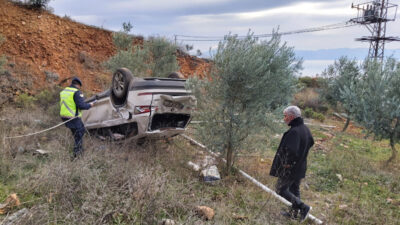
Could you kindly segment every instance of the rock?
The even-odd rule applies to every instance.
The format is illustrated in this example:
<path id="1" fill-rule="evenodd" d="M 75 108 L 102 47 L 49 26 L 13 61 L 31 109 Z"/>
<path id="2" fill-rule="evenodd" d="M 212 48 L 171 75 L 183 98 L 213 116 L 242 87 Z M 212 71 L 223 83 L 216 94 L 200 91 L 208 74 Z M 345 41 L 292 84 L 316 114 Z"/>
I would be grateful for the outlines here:
<path id="1" fill-rule="evenodd" d="M 59 74 L 58 74 L 54 72 L 48 71 L 46 71 L 44 72 L 46 76 L 46 80 L 50 82 L 58 81 L 59 79 Z"/>
<path id="2" fill-rule="evenodd" d="M 17 151 L 19 154 L 23 154 L 25 151 L 25 149 L 21 146 L 19 146 Z"/>
<path id="3" fill-rule="evenodd" d="M 26 25 L 26 22 L 24 21 L 20 22 L 23 24 L 21 25 Z"/>
<path id="4" fill-rule="evenodd" d="M 194 171 L 198 172 L 200 170 L 200 166 L 190 161 L 187 163 L 189 167 L 193 169 Z"/>
<path id="5" fill-rule="evenodd" d="M 206 155 L 203 160 L 201 164 L 201 167 L 205 168 L 206 167 L 214 165 L 216 165 L 216 159 L 214 157 L 207 155 Z"/>
<path id="6" fill-rule="evenodd" d="M 343 181 L 343 178 L 341 174 L 336 174 L 337 178 L 341 181 Z"/>
<path id="7" fill-rule="evenodd" d="M 201 175 L 203 178 L 205 182 L 211 182 L 216 181 L 221 179 L 218 169 L 215 165 L 213 165 L 201 171 Z"/>
<path id="8" fill-rule="evenodd" d="M 38 149 L 34 151 L 33 154 L 36 155 L 41 155 L 46 156 L 51 152 L 40 149 Z"/>
<path id="9" fill-rule="evenodd" d="M 4 214 L 11 210 L 11 209 L 20 205 L 20 202 L 18 196 L 14 193 L 8 196 L 4 203 L 0 204 L 0 215 L 3 214 Z"/>
<path id="10" fill-rule="evenodd" d="M 5 218 L 0 224 L 1 225 L 8 225 L 19 224 L 18 222 L 29 213 L 29 210 L 25 208 L 22 209 Z"/>
<path id="11" fill-rule="evenodd" d="M 202 219 L 207 220 L 212 220 L 215 214 L 214 210 L 212 208 L 205 206 L 197 206 L 195 210 L 198 216 L 199 215 Z"/>
<path id="12" fill-rule="evenodd" d="M 160 224 L 163 225 L 175 225 L 176 224 L 174 220 L 168 219 L 163 219 Z"/>

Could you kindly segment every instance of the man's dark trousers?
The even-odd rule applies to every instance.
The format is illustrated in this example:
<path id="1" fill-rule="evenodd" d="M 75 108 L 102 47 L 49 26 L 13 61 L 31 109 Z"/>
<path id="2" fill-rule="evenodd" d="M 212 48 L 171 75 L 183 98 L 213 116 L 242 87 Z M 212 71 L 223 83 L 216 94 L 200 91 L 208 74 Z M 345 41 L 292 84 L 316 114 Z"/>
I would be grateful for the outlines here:
<path id="1" fill-rule="evenodd" d="M 294 207 L 298 207 L 302 205 L 302 201 L 300 199 L 300 188 L 301 178 L 294 179 L 292 178 L 278 178 L 277 184 L 276 185 L 276 189 L 279 195 L 280 195 L 293 204 Z"/>
<path id="2" fill-rule="evenodd" d="M 81 118 L 76 118 L 66 123 L 66 125 L 71 131 L 74 137 L 74 151 L 73 156 L 76 157 L 82 154 L 83 152 L 83 137 L 85 132 L 85 128 Z M 69 119 L 63 118 L 64 122 L 65 121 Z"/>

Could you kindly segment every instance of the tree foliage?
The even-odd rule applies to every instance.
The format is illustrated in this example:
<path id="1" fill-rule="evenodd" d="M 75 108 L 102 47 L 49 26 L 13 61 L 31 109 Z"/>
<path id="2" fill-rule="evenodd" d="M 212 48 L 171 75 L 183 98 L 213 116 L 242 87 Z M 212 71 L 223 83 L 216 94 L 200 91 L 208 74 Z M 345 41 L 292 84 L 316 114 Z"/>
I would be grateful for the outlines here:
<path id="1" fill-rule="evenodd" d="M 392 155 L 387 162 L 389 162 L 395 159 L 397 155 L 395 144 L 399 143 L 400 137 L 400 63 L 393 58 L 389 58 L 383 63 L 376 61 L 365 61 L 363 69 L 363 76 L 357 88 L 358 98 L 353 101 L 357 108 L 356 119 L 368 130 L 374 133 L 377 138 L 385 138 L 389 139 L 392 150 Z"/>
<path id="2" fill-rule="evenodd" d="M 117 53 L 108 60 L 105 65 L 109 70 L 114 71 L 119 68 L 125 67 L 132 71 L 135 76 L 142 76 L 165 77 L 172 72 L 178 71 L 179 69 L 176 54 L 177 48 L 173 43 L 162 37 L 152 37 L 148 40 L 143 42 L 143 45 L 132 46 L 133 38 L 134 37 L 128 34 L 133 26 L 129 23 L 123 23 L 123 31 L 117 32 L 113 34 L 113 42 L 117 49 Z"/>
<path id="3" fill-rule="evenodd" d="M 151 71 L 151 76 L 156 77 L 165 77 L 172 72 L 178 71 L 179 67 L 176 55 L 177 50 L 177 46 L 170 41 L 165 38 L 161 37 L 151 37 L 148 42 L 144 45 L 148 50 L 150 54 L 151 61 L 148 65 L 149 70 Z"/>
<path id="4" fill-rule="evenodd" d="M 275 35 L 268 41 L 260 41 L 249 33 L 246 38 L 240 39 L 235 35 L 228 35 L 219 44 L 216 53 L 213 57 L 213 66 L 209 80 L 190 80 L 189 85 L 198 99 L 199 118 L 207 122 L 199 129 L 199 135 L 211 150 L 221 152 L 226 155 L 227 163 L 227 171 L 229 172 L 234 161 L 234 156 L 241 147 L 248 136 L 258 132 L 261 128 L 273 124 L 272 112 L 281 106 L 288 103 L 292 95 L 295 83 L 295 74 L 301 67 L 301 63 L 296 60 L 293 49 L 280 42 L 280 37 Z"/>
<path id="5" fill-rule="evenodd" d="M 336 106 L 337 103 L 341 103 L 341 105 L 344 109 L 347 114 L 347 119 L 346 124 L 343 129 L 344 132 L 349 124 L 351 116 L 355 113 L 356 108 L 354 104 L 357 100 L 358 96 L 355 92 L 357 90 L 356 87 L 361 75 L 359 67 L 356 60 L 351 60 L 346 57 L 342 57 L 335 61 L 333 65 L 330 65 L 326 71 L 324 71 L 324 76 L 326 77 L 327 85 L 323 92 L 325 97 L 329 103 Z"/>

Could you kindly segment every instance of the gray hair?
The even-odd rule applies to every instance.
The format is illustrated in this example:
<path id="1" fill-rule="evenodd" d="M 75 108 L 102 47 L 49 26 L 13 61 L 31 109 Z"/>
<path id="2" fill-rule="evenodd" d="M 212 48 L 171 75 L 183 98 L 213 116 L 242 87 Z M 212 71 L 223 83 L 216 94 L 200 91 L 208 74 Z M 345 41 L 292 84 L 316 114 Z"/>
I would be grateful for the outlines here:
<path id="1" fill-rule="evenodd" d="M 293 115 L 295 118 L 300 117 L 301 117 L 301 111 L 299 107 L 295 106 L 287 106 L 289 107 L 285 108 L 283 112 L 289 115 Z"/>

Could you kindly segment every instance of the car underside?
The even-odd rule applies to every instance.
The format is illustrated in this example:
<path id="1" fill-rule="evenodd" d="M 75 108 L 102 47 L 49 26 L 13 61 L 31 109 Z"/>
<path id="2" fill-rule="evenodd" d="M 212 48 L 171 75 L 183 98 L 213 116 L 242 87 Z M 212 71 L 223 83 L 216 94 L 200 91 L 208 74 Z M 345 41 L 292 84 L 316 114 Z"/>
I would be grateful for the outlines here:
<path id="1" fill-rule="evenodd" d="M 174 78 L 134 78 L 128 69 L 122 68 L 116 71 L 113 76 L 112 87 L 104 92 L 97 94 L 86 100 L 88 102 L 95 102 L 94 106 L 90 109 L 83 112 L 82 118 L 86 128 L 93 134 L 103 137 L 109 136 L 114 139 L 153 137 L 157 138 L 170 137 L 184 132 L 191 119 L 192 112 L 196 106 L 196 99 L 185 87 L 185 80 Z"/>

